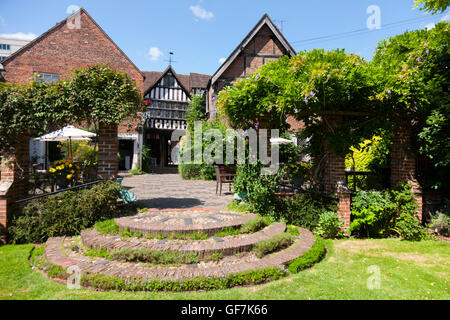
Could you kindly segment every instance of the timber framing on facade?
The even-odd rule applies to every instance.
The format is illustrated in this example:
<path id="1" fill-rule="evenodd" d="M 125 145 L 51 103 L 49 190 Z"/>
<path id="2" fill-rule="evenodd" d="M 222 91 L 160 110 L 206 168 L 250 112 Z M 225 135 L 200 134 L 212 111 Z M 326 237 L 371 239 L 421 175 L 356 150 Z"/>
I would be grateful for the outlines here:
<path id="1" fill-rule="evenodd" d="M 144 84 L 144 98 L 147 102 L 148 106 L 146 111 L 143 116 L 144 142 L 151 149 L 151 156 L 154 160 L 154 164 L 161 167 L 177 165 L 177 159 L 171 156 L 179 153 L 179 146 L 177 141 L 172 141 L 172 133 L 176 130 L 183 130 L 187 129 L 186 115 L 192 96 L 196 94 L 204 94 L 210 76 L 196 73 L 190 73 L 189 75 L 177 74 L 170 64 L 164 72 L 143 71 L 147 78 Z"/>

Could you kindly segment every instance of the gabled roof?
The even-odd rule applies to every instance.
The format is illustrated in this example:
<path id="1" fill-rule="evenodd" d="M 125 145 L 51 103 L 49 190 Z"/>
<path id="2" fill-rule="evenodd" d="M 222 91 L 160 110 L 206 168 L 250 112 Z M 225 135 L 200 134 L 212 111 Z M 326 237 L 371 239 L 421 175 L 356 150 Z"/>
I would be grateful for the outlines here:
<path id="1" fill-rule="evenodd" d="M 290 57 L 297 55 L 295 51 L 280 31 L 272 21 L 268 15 L 269 14 L 265 14 L 261 19 L 255 26 L 247 35 L 244 39 L 236 48 L 220 67 L 213 75 L 211 78 L 211 84 L 214 84 L 222 74 L 231 64 L 238 56 L 244 49 L 247 45 L 257 34 L 263 26 L 267 25 L 273 33 L 277 39 L 285 49 L 288 53 Z"/>
<path id="2" fill-rule="evenodd" d="M 24 46 L 1 61 L 1 63 L 3 66 L 16 57 L 20 55 L 31 48 L 36 44 L 46 37 L 66 24 L 68 20 L 70 20 L 77 15 L 81 15 L 83 13 L 96 25 L 103 34 L 119 51 L 141 75 L 145 78 L 145 76 L 139 69 L 120 48 L 96 22 L 87 12 L 84 8 L 80 8 L 80 9 L 54 26 Z"/>
<path id="3" fill-rule="evenodd" d="M 164 72 L 150 71 L 142 71 L 145 76 L 144 87 L 144 95 L 148 93 L 165 75 L 170 69 L 174 75 L 175 75 L 178 81 L 187 92 L 189 92 L 194 88 L 204 88 L 206 89 L 210 76 L 208 75 L 196 73 L 191 73 L 188 75 L 180 74 L 176 74 L 173 67 L 169 66 Z"/>
<path id="4" fill-rule="evenodd" d="M 144 72 L 144 74 L 146 74 L 152 79 L 148 81 L 145 82 L 149 85 L 147 86 L 144 82 L 144 96 L 156 85 L 157 85 L 168 72 L 171 72 L 187 95 L 190 97 L 189 82 L 189 76 L 183 75 L 177 75 L 171 65 L 169 65 L 164 72 Z"/>

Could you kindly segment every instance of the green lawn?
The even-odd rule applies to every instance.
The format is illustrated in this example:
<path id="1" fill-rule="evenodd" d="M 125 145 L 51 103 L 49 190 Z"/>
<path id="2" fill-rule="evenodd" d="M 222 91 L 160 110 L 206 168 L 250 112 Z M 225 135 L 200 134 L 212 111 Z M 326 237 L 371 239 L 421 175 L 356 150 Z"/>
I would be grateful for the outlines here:
<path id="1" fill-rule="evenodd" d="M 46 279 L 30 268 L 28 258 L 32 245 L 11 245 L 0 247 L 0 299 L 166 299 L 319 299 L 450 299 L 450 244 L 438 241 L 407 242 L 394 239 L 385 239 L 381 240 L 347 240 L 327 241 L 329 252 L 324 260 L 310 269 L 274 282 L 258 286 L 208 292 L 168 293 L 97 292 L 90 290 L 69 290 L 65 286 Z M 381 276 L 380 289 L 368 290 L 366 283 L 371 274 L 367 270 L 368 266 L 379 266 Z"/>

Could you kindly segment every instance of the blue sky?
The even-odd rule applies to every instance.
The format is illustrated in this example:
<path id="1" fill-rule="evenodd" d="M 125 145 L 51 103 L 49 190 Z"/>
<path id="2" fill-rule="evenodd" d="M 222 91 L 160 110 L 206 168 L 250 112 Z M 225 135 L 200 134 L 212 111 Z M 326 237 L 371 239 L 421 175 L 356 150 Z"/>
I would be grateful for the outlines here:
<path id="1" fill-rule="evenodd" d="M 214 73 L 220 65 L 219 60 L 228 56 L 262 16 L 266 12 L 280 26 L 279 20 L 283 20 L 283 34 L 297 51 L 319 48 L 329 49 L 344 48 L 347 52 L 358 53 L 370 61 L 377 43 L 381 40 L 408 30 L 424 28 L 444 18 L 448 19 L 448 13 L 433 16 L 417 9 L 413 9 L 413 0 L 269 0 L 131 0 L 125 1 L 107 0 L 3 0 L 0 9 L 0 36 L 13 35 L 24 37 L 39 35 L 66 17 L 70 6 L 84 7 L 97 22 L 142 71 L 160 71 L 167 68 L 170 49 L 174 52 L 174 68 L 179 73 L 195 72 L 209 74 Z M 373 4 L 380 8 L 381 28 L 372 30 L 367 29 L 367 21 L 372 14 L 367 14 L 367 8 Z M 368 30 L 309 42 L 303 40 L 349 32 L 356 30 Z M 404 24 L 391 24 L 406 20 Z"/>

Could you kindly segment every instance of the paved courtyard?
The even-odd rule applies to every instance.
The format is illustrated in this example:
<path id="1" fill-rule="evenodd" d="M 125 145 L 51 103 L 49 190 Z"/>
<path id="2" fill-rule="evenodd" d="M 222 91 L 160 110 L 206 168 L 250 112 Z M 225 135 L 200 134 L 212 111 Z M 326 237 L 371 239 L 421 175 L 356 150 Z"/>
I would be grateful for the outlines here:
<path id="1" fill-rule="evenodd" d="M 135 193 L 140 204 L 150 209 L 154 208 L 159 209 L 203 208 L 226 208 L 227 204 L 231 202 L 232 198 L 232 194 L 228 192 L 228 185 L 224 185 L 221 196 L 215 194 L 216 185 L 216 181 L 206 181 L 184 180 L 176 173 L 167 173 L 163 174 L 149 174 L 137 176 L 132 176 L 128 174 L 121 174 L 124 178 L 122 186 Z"/>

